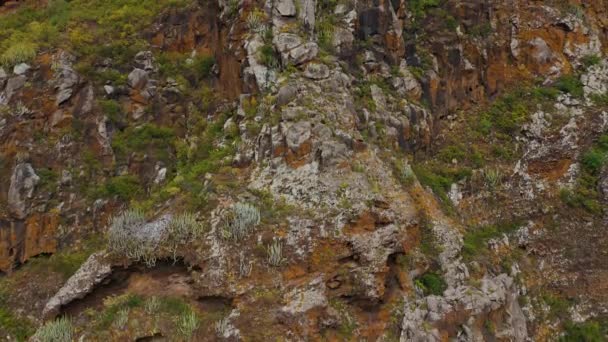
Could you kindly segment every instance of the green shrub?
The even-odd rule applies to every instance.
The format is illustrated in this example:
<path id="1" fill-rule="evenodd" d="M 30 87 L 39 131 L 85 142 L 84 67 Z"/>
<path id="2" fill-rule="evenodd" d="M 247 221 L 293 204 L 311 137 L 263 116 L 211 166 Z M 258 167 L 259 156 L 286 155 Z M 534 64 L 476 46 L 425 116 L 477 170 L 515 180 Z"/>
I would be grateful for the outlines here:
<path id="1" fill-rule="evenodd" d="M 4 303 L 0 300 L 0 331 L 4 332 L 9 336 L 13 338 L 17 341 L 27 341 L 29 336 L 31 336 L 34 332 L 33 325 L 29 320 L 15 316 L 12 312 L 9 311 L 7 307 L 4 307 Z"/>
<path id="2" fill-rule="evenodd" d="M 587 322 L 579 323 L 575 323 L 569 322 L 565 324 L 565 332 L 564 336 L 560 337 L 559 342 L 599 342 L 606 341 L 607 337 L 607 330 L 606 326 L 602 326 L 597 322 L 589 321 Z"/>
<path id="3" fill-rule="evenodd" d="M 582 63 L 586 70 L 587 69 L 597 64 L 601 63 L 601 57 L 597 55 L 586 55 L 588 56 L 584 56 L 581 60 Z"/>
<path id="4" fill-rule="evenodd" d="M 507 223 L 503 223 L 472 228 L 466 232 L 463 238 L 463 250 L 462 248 L 463 255 L 467 260 L 484 253 L 487 249 L 487 243 L 490 239 L 497 238 L 505 234 L 509 233 L 515 230 L 520 226 L 516 223 L 511 222 Z"/>
<path id="5" fill-rule="evenodd" d="M 439 274 L 432 272 L 427 272 L 420 277 L 415 280 L 415 284 L 422 289 L 425 295 L 436 295 L 440 296 L 447 289 L 447 285 L 445 281 Z"/>
<path id="6" fill-rule="evenodd" d="M 107 117 L 110 122 L 116 125 L 124 123 L 125 119 L 125 115 L 123 111 L 122 106 L 115 100 L 99 100 L 98 103 L 102 111 Z"/>
<path id="7" fill-rule="evenodd" d="M 132 153 L 145 153 L 150 155 L 157 159 L 162 160 L 167 162 L 174 147 L 175 135 L 172 129 L 151 124 L 145 124 L 140 127 L 135 128 L 129 127 L 115 135 L 112 140 L 112 147 L 116 155 L 122 158 L 125 158 Z"/>
<path id="8" fill-rule="evenodd" d="M 554 86 L 559 90 L 563 92 L 568 93 L 577 98 L 581 98 L 584 96 L 583 85 L 579 77 L 575 75 L 564 75 L 559 78 L 556 82 Z"/>
<path id="9" fill-rule="evenodd" d="M 279 66 L 279 61 L 277 57 L 273 46 L 270 42 L 260 47 L 258 51 L 258 59 L 260 63 L 270 68 L 275 68 Z"/>
<path id="10" fill-rule="evenodd" d="M 411 13 L 413 13 L 414 17 L 418 19 L 423 18 L 426 14 L 427 10 L 431 8 L 438 7 L 440 4 L 440 0 L 412 0 L 407 2 L 407 6 Z"/>
<path id="11" fill-rule="evenodd" d="M 19 42 L 13 44 L 0 55 L 0 64 L 9 66 L 17 64 L 23 62 L 29 62 L 36 56 L 36 52 L 38 47 L 36 44 L 29 42 Z"/>
<path id="12" fill-rule="evenodd" d="M 240 202 L 233 205 L 225 220 L 225 224 L 222 233 L 223 237 L 227 239 L 232 239 L 236 241 L 243 239 L 254 227 L 260 223 L 260 210 L 256 207 L 247 203 L 242 203 Z"/>
<path id="13" fill-rule="evenodd" d="M 211 76 L 212 69 L 216 62 L 214 56 L 206 55 L 202 55 L 195 58 L 193 62 L 192 67 L 196 74 L 198 79 L 203 79 Z"/>
<path id="14" fill-rule="evenodd" d="M 122 175 L 110 179 L 104 186 L 101 193 L 102 195 L 112 197 L 116 197 L 123 201 L 127 201 L 140 196 L 143 192 L 142 186 L 139 180 L 136 176 L 130 175 Z"/>
<path id="15" fill-rule="evenodd" d="M 606 158 L 606 154 L 598 149 L 592 149 L 583 154 L 581 162 L 584 169 L 588 172 L 594 175 L 600 172 L 604 164 Z"/>

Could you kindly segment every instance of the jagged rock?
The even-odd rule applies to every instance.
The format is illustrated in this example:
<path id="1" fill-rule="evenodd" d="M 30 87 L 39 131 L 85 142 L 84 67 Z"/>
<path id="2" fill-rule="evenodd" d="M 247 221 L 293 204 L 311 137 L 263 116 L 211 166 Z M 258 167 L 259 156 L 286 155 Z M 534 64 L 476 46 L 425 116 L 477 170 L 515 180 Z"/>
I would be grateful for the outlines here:
<path id="1" fill-rule="evenodd" d="M 280 33 L 273 39 L 273 43 L 278 51 L 281 53 L 285 53 L 301 45 L 302 45 L 302 39 L 298 35 L 291 33 Z"/>
<path id="2" fill-rule="evenodd" d="M 297 88 L 293 85 L 287 85 L 280 88 L 277 95 L 277 99 L 276 102 L 279 107 L 283 106 L 289 103 L 296 98 L 297 94 Z"/>
<path id="3" fill-rule="evenodd" d="M 332 40 L 332 44 L 338 54 L 346 54 L 353 49 L 353 45 L 355 38 L 351 30 L 344 28 L 340 27 L 336 27 L 333 32 Z"/>
<path id="4" fill-rule="evenodd" d="M 22 75 L 28 72 L 31 68 L 28 64 L 24 63 L 20 63 L 20 64 L 15 65 L 13 69 L 14 74 L 18 75 Z"/>
<path id="5" fill-rule="evenodd" d="M 317 155 L 318 155 L 320 165 L 325 167 L 334 165 L 346 159 L 348 155 L 348 149 L 345 144 L 333 141 L 323 141 L 318 149 Z"/>
<path id="6" fill-rule="evenodd" d="M 153 53 L 150 51 L 140 51 L 135 55 L 134 59 L 136 68 L 142 69 L 146 71 L 153 71 L 155 70 Z"/>
<path id="7" fill-rule="evenodd" d="M 140 90 L 144 88 L 148 82 L 148 72 L 142 69 L 136 68 L 135 67 L 128 76 L 127 84 L 128 82 L 128 84 L 131 88 Z"/>
<path id="8" fill-rule="evenodd" d="M 300 19 L 309 30 L 311 33 L 315 26 L 315 16 L 316 0 L 296 0 L 299 4 L 298 18 Z"/>
<path id="9" fill-rule="evenodd" d="M 70 99 L 73 93 L 73 87 L 79 83 L 79 76 L 72 67 L 72 63 L 73 57 L 64 52 L 60 52 L 56 58 L 55 67 L 55 81 L 58 92 L 56 96 L 56 105 L 59 105 Z"/>
<path id="10" fill-rule="evenodd" d="M 302 64 L 309 61 L 313 59 L 317 56 L 319 50 L 317 44 L 313 42 L 309 42 L 295 48 L 289 51 L 289 61 L 296 65 Z"/>
<path id="11" fill-rule="evenodd" d="M 8 104 L 14 94 L 25 85 L 27 79 L 26 76 L 20 75 L 22 76 L 10 77 L 6 83 L 5 89 L 3 94 L 0 94 L 0 104 L 4 104 L 4 105 Z"/>
<path id="12" fill-rule="evenodd" d="M 286 141 L 289 148 L 294 152 L 298 150 L 302 144 L 310 139 L 311 135 L 311 123 L 307 121 L 301 121 L 292 125 L 287 129 L 286 136 Z"/>
<path id="13" fill-rule="evenodd" d="M 109 96 L 114 94 L 115 90 L 116 89 L 112 86 L 108 85 L 104 85 L 104 92 Z"/>
<path id="14" fill-rule="evenodd" d="M 275 5 L 277 10 L 279 14 L 285 17 L 292 17 L 296 15 L 296 7 L 293 1 L 294 0 L 279 0 Z"/>
<path id="15" fill-rule="evenodd" d="M 68 304 L 77 299 L 82 298 L 94 290 L 96 286 L 106 279 L 112 273 L 112 265 L 108 258 L 107 252 L 101 251 L 93 254 L 86 260 L 74 275 L 72 275 L 64 285 L 46 304 L 43 311 L 43 316 L 49 318 L 58 314 L 61 307 Z"/>
<path id="16" fill-rule="evenodd" d="M 325 292 L 325 284 L 322 277 L 317 277 L 308 283 L 305 287 L 293 289 L 293 290 L 286 294 L 285 299 L 286 304 L 281 310 L 286 313 L 293 315 L 304 313 L 314 308 L 327 306 L 328 301 Z"/>
<path id="17" fill-rule="evenodd" d="M 402 325 L 401 341 L 440 341 L 442 321 L 459 314 L 459 310 L 467 310 L 472 317 L 487 315 L 501 308 L 505 308 L 506 312 L 501 318 L 501 331 L 497 332 L 501 337 L 515 341 L 527 341 L 527 330 L 525 318 L 517 300 L 517 291 L 512 279 L 504 273 L 494 278 L 490 277 L 483 277 L 480 289 L 462 285 L 456 288 L 450 288 L 444 292 L 444 296 L 430 296 L 419 299 L 414 302 L 406 301 L 404 308 L 404 314 Z M 483 336 L 477 325 L 473 324 L 475 319 L 470 319 L 465 325 L 468 336 Z"/>
<path id="18" fill-rule="evenodd" d="M 308 63 L 304 72 L 304 76 L 311 79 L 318 80 L 324 79 L 328 77 L 329 77 L 329 69 L 325 64 L 315 63 Z"/>
<path id="19" fill-rule="evenodd" d="M 23 219 L 27 217 L 28 200 L 32 198 L 35 187 L 41 179 L 39 177 L 35 172 L 33 168 L 29 163 L 23 162 L 18 162 L 13 169 L 7 200 L 8 200 L 8 206 L 11 213 L 16 219 Z"/>

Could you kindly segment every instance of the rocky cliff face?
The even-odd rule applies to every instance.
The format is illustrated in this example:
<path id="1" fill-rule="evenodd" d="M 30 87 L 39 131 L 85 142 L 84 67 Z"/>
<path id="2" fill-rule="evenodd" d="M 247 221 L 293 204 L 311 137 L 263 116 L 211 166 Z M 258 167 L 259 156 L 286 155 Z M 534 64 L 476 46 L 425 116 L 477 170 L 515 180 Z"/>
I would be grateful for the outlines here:
<path id="1" fill-rule="evenodd" d="M 99 2 L 75 1 L 0 3 L 0 173 L 0 323 L 0 339 L 47 341 L 61 331 L 64 340 L 205 340 L 456 341 L 601 340 L 607 337 L 608 217 L 608 3 L 604 1 L 487 1 L 409 0 L 382 2 L 283 0 L 262 2 L 242 1 Z"/>

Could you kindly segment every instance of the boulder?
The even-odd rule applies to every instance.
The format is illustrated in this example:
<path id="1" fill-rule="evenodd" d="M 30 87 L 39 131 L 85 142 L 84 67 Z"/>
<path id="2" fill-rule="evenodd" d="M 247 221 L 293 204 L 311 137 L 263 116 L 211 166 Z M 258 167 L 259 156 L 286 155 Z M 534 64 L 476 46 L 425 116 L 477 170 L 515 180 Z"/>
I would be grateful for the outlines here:
<path id="1" fill-rule="evenodd" d="M 7 200 L 8 198 L 8 205 L 10 213 L 17 219 L 24 219 L 27 215 L 28 201 L 32 198 L 35 187 L 41 179 L 39 177 L 35 172 L 32 166 L 29 163 L 21 162 L 14 167 L 12 175 Z"/>
<path id="2" fill-rule="evenodd" d="M 24 63 L 20 63 L 20 64 L 15 65 L 13 69 L 14 74 L 18 75 L 22 75 L 28 72 L 31 68 L 28 64 Z"/>
<path id="3" fill-rule="evenodd" d="M 142 69 L 146 71 L 153 71 L 155 70 L 154 65 L 154 60 L 153 53 L 150 51 L 141 51 L 136 54 L 136 55 L 134 59 L 136 68 Z"/>
<path id="4" fill-rule="evenodd" d="M 22 75 L 21 76 L 11 77 L 6 83 L 5 89 L 3 94 L 0 94 L 0 104 L 4 105 L 8 104 L 14 94 L 25 85 L 27 78 Z"/>
<path id="5" fill-rule="evenodd" d="M 293 85 L 284 85 L 286 86 L 281 87 L 278 92 L 276 102 L 277 106 L 283 106 L 289 103 L 296 98 L 297 94 L 297 88 Z"/>
<path id="6" fill-rule="evenodd" d="M 57 106 L 63 103 L 72 97 L 73 93 L 73 88 L 79 83 L 79 76 L 72 66 L 73 57 L 66 53 L 62 52 L 58 56 L 56 63 L 55 76 L 56 89 L 58 90 L 56 97 L 56 104 Z"/>
<path id="7" fill-rule="evenodd" d="M 142 69 L 136 68 L 134 68 L 132 72 L 128 75 L 128 79 L 127 82 L 130 87 L 134 89 L 143 89 L 146 85 L 148 82 L 148 72 Z"/>
<path id="8" fill-rule="evenodd" d="M 296 7 L 293 1 L 294 0 L 279 0 L 275 7 L 280 15 L 286 17 L 292 17 L 296 15 L 297 11 L 296 12 Z"/>
<path id="9" fill-rule="evenodd" d="M 297 151 L 302 144 L 310 139 L 311 135 L 311 123 L 307 121 L 301 121 L 292 125 L 287 129 L 286 136 L 286 141 L 289 148 L 293 151 Z"/>
<path id="10" fill-rule="evenodd" d="M 318 55 L 319 49 L 317 44 L 313 42 L 308 43 L 304 44 L 293 49 L 289 52 L 289 61 L 296 65 L 302 64 L 309 61 L 313 59 Z"/>
<path id="11" fill-rule="evenodd" d="M 85 261 L 75 274 L 71 276 L 61 289 L 47 302 L 43 310 L 43 316 L 49 318 L 56 316 L 62 306 L 66 305 L 77 299 L 82 298 L 94 290 L 95 287 L 106 279 L 112 273 L 112 265 L 109 260 L 107 252 L 102 251 L 93 254 Z"/>

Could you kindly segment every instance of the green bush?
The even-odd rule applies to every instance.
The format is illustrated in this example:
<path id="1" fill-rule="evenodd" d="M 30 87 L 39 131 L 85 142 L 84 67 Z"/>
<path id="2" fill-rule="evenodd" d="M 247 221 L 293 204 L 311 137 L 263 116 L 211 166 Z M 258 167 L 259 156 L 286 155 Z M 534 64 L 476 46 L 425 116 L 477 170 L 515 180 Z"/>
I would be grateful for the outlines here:
<path id="1" fill-rule="evenodd" d="M 115 135 L 112 140 L 112 147 L 115 153 L 118 157 L 125 158 L 130 154 L 135 152 L 148 154 L 159 160 L 168 161 L 171 151 L 174 147 L 175 135 L 172 128 L 162 127 L 152 124 L 144 124 L 143 126 L 135 128 L 129 127 Z"/>
<path id="2" fill-rule="evenodd" d="M 29 320 L 17 317 L 5 307 L 0 299 L 0 331 L 4 332 L 9 336 L 13 338 L 17 341 L 27 341 L 29 336 L 31 336 L 34 332 L 33 325 Z"/>
<path id="3" fill-rule="evenodd" d="M 580 79 L 577 75 L 564 75 L 559 78 L 556 82 L 554 86 L 559 90 L 563 92 L 568 93 L 577 98 L 581 98 L 584 96 L 583 85 Z"/>
<path id="4" fill-rule="evenodd" d="M 117 125 L 124 123 L 125 119 L 125 115 L 123 111 L 122 106 L 115 100 L 99 100 L 98 103 L 102 111 L 107 117 L 110 122 Z"/>
<path id="5" fill-rule="evenodd" d="M 600 63 L 601 61 L 602 60 L 600 56 L 596 55 L 587 55 L 582 58 L 581 61 L 584 67 L 587 69 L 591 67 Z"/>
<path id="6" fill-rule="evenodd" d="M 463 250 L 462 248 L 463 255 L 467 260 L 484 253 L 487 249 L 487 242 L 491 239 L 500 237 L 503 234 L 507 234 L 515 230 L 520 226 L 516 223 L 511 222 L 507 223 L 503 223 L 472 228 L 466 232 L 463 238 Z"/>
<path id="7" fill-rule="evenodd" d="M 607 340 L 607 330 L 606 326 L 602 326 L 597 322 L 589 321 L 587 322 L 579 323 L 575 323 L 569 322 L 565 324 L 565 332 L 564 336 L 560 337 L 559 342 L 601 342 Z"/>
<path id="8" fill-rule="evenodd" d="M 601 170 L 603 166 L 606 159 L 606 153 L 598 149 L 592 149 L 583 154 L 581 162 L 584 169 L 588 172 L 594 175 L 598 174 Z"/>
<path id="9" fill-rule="evenodd" d="M 447 285 L 445 281 L 439 274 L 433 272 L 429 272 L 422 275 L 422 276 L 415 280 L 415 284 L 422 289 L 425 295 L 436 295 L 440 296 L 447 289 Z"/>
<path id="10" fill-rule="evenodd" d="M 423 18 L 426 14 L 427 10 L 431 8 L 438 7 L 440 4 L 440 0 L 412 0 L 407 2 L 407 6 L 411 13 L 413 13 L 414 17 L 418 19 Z"/>
<path id="11" fill-rule="evenodd" d="M 29 62 L 36 56 L 36 52 L 38 47 L 36 44 L 29 42 L 19 42 L 12 45 L 5 50 L 0 56 L 0 64 L 7 65 L 14 65 L 23 62 Z"/>
<path id="12" fill-rule="evenodd" d="M 125 175 L 112 178 L 105 184 L 103 191 L 103 195 L 107 196 L 116 197 L 121 200 L 127 201 L 136 197 L 142 194 L 143 190 L 139 180 L 136 176 L 130 175 Z"/>
<path id="13" fill-rule="evenodd" d="M 216 62 L 214 56 L 206 55 L 198 56 L 194 59 L 192 66 L 196 74 L 199 79 L 203 79 L 209 77 L 211 74 L 212 69 Z"/>

